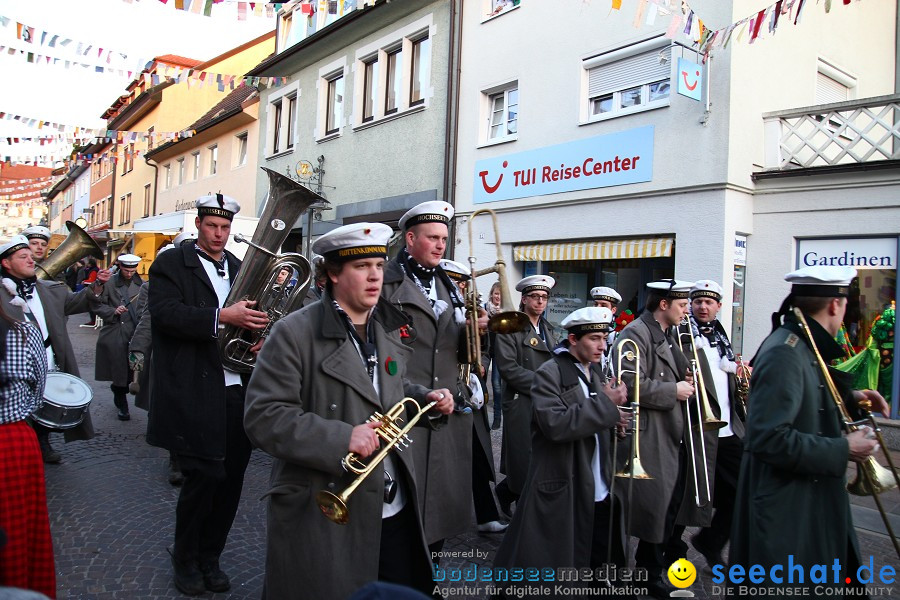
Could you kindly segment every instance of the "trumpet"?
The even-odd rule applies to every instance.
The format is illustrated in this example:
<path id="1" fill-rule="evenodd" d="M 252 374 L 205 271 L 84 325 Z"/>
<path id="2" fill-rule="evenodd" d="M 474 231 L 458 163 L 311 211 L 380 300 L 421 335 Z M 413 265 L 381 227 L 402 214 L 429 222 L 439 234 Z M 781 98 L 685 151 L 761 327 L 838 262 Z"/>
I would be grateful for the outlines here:
<path id="1" fill-rule="evenodd" d="M 747 374 L 746 367 L 740 354 L 735 356 L 737 366 L 735 398 L 739 403 L 743 412 L 744 418 L 746 418 L 748 409 L 747 403 L 750 390 L 750 378 Z"/>
<path id="2" fill-rule="evenodd" d="M 477 322 L 479 293 L 477 289 L 476 278 L 490 273 L 497 273 L 500 285 L 501 299 L 500 308 L 488 320 L 488 330 L 494 333 L 506 334 L 524 331 L 530 325 L 529 317 L 522 312 L 517 311 L 512 303 L 505 268 L 505 261 L 502 256 L 496 213 L 490 209 L 479 209 L 471 214 L 468 221 L 469 253 L 468 260 L 470 264 L 471 276 L 465 299 L 466 311 L 469 316 L 467 327 L 467 355 L 468 369 L 474 367 L 480 371 L 481 365 L 481 352 L 480 333 Z M 496 249 L 496 260 L 493 266 L 480 270 L 475 270 L 474 242 L 472 226 L 475 217 L 484 213 L 489 214 L 492 219 Z M 464 381 L 468 382 L 468 374 Z"/>
<path id="3" fill-rule="evenodd" d="M 871 455 L 864 461 L 857 464 L 857 478 L 847 486 L 848 492 L 855 495 L 872 495 L 897 554 L 900 559 L 900 546 L 894 533 L 890 521 L 879 497 L 879 493 L 890 490 L 900 485 L 900 478 L 879 430 L 871 414 L 865 406 L 860 407 L 869 415 L 864 419 L 859 421 L 852 420 L 831 377 L 827 366 L 818 349 L 805 317 L 800 309 L 794 307 L 793 312 L 811 347 L 830 393 L 841 415 L 844 429 L 849 433 L 858 430 L 862 424 L 869 422 L 873 425 L 874 432 L 889 461 L 890 470 L 884 468 Z"/>
<path id="4" fill-rule="evenodd" d="M 682 337 L 687 335 L 691 347 L 692 355 L 690 362 L 695 388 L 694 396 L 699 422 L 694 425 L 690 405 L 685 402 L 685 412 L 687 423 L 690 451 L 690 456 L 695 494 L 695 506 L 700 507 L 706 506 L 712 500 L 712 492 L 710 488 L 706 449 L 703 437 L 704 432 L 718 429 L 725 426 L 726 422 L 717 419 L 713 416 L 706 391 L 705 385 L 690 321 L 688 316 L 687 321 L 687 331 L 683 331 L 678 327 L 678 341 L 680 349 L 684 351 Z M 695 427 L 699 435 L 700 457 L 702 461 L 702 465 L 698 469 L 694 433 Z M 701 501 L 699 482 L 699 469 L 702 468 L 704 483 L 704 496 Z"/>
<path id="5" fill-rule="evenodd" d="M 407 434 L 423 415 L 437 403 L 432 401 L 422 408 L 414 398 L 405 397 L 384 414 L 377 412 L 370 416 L 366 423 L 381 423 L 380 427 L 374 430 L 385 444 L 371 460 L 364 462 L 357 454 L 350 452 L 342 459 L 341 464 L 346 471 L 357 475 L 353 482 L 338 496 L 323 489 L 316 494 L 316 502 L 325 517 L 339 524 L 346 524 L 349 520 L 348 499 L 355 490 L 375 469 L 387 456 L 389 452 L 395 448 L 400 452 L 413 441 Z M 405 426 L 401 426 L 408 404 L 415 412 L 409 419 Z"/>
<path id="6" fill-rule="evenodd" d="M 633 487 L 635 479 L 654 479 L 643 467 L 640 458 L 639 430 L 640 406 L 640 352 L 637 343 L 631 339 L 624 339 L 617 345 L 617 360 L 616 379 L 617 385 L 624 385 L 622 377 L 623 373 L 632 373 L 634 377 L 634 393 L 633 400 L 628 407 L 618 407 L 621 411 L 631 413 L 632 421 L 630 432 L 633 432 L 633 443 L 629 459 L 622 471 L 615 473 L 610 485 L 610 497 L 614 499 L 614 491 L 617 478 L 628 478 L 627 508 L 628 514 L 626 526 L 626 539 L 625 558 L 629 561 L 633 512 L 632 507 Z M 617 443 L 617 436 L 613 435 L 613 471 L 616 465 Z M 624 369 L 622 363 L 623 358 L 629 361 L 634 361 L 634 369 Z M 608 547 L 611 552 L 612 520 L 613 511 L 611 511 L 610 520 Z M 626 350 L 629 345 L 634 348 Z M 611 555 L 606 558 L 610 562 Z"/>

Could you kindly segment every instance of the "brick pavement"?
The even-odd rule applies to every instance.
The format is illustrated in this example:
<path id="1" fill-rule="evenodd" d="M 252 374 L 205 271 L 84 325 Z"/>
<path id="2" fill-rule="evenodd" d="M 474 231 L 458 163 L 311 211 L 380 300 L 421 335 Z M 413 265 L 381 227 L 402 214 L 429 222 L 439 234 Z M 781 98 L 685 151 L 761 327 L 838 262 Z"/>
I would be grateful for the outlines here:
<path id="1" fill-rule="evenodd" d="M 146 412 L 132 407 L 132 421 L 118 422 L 108 383 L 96 383 L 92 377 L 97 331 L 79 327 L 87 315 L 77 315 L 70 318 L 69 329 L 83 378 L 92 386 L 95 394 L 91 409 L 97 435 L 93 440 L 66 444 L 54 433 L 54 446 L 63 453 L 61 465 L 46 465 L 47 493 L 56 557 L 59 600 L 157 599 L 182 597 L 171 583 L 171 568 L 166 548 L 172 543 L 175 505 L 178 490 L 167 483 L 167 453 L 145 443 Z M 260 598 L 265 556 L 265 507 L 259 499 L 266 490 L 271 459 L 257 450 L 253 455 L 247 471 L 241 505 L 221 563 L 231 577 L 233 586 L 229 594 L 205 594 L 206 598 Z M 473 564 L 490 567 L 502 536 L 477 534 L 473 521 L 470 532 L 447 541 L 444 551 L 460 553 L 455 557 L 443 559 L 441 566 L 452 575 L 454 569 L 468 569 Z M 880 533 L 858 529 L 863 556 L 874 555 L 877 564 L 898 564 L 888 538 Z M 710 598 L 711 581 L 703 559 L 691 548 L 687 558 L 700 568 L 698 583 L 691 587 L 697 598 Z M 853 499 L 856 519 L 865 518 L 871 529 L 879 529 L 877 513 L 872 519 L 871 499 Z M 900 510 L 900 503 L 894 497 L 885 503 L 895 516 Z M 499 460 L 500 431 L 493 432 L 495 460 Z M 485 588 L 467 598 L 486 598 Z M 463 582 L 448 584 L 458 588 Z"/>

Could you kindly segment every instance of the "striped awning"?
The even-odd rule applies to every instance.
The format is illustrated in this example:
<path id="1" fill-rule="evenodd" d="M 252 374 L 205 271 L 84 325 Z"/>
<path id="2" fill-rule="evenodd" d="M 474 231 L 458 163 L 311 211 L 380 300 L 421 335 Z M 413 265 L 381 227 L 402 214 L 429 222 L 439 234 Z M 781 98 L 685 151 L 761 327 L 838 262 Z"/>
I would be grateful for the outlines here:
<path id="1" fill-rule="evenodd" d="M 674 238 L 668 237 L 619 240 L 602 240 L 560 243 L 519 245 L 513 247 L 515 261 L 538 261 L 632 259 L 662 257 L 671 257 L 673 252 Z"/>

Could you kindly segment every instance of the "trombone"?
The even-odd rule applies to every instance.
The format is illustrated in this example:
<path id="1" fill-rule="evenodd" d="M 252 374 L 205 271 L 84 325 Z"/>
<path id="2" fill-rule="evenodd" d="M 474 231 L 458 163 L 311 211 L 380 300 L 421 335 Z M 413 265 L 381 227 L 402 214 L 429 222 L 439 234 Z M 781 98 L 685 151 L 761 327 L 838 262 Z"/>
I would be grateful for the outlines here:
<path id="1" fill-rule="evenodd" d="M 726 422 L 716 419 L 713 415 L 709 402 L 690 321 L 690 317 L 686 317 L 687 331 L 682 331 L 679 325 L 677 330 L 679 347 L 684 352 L 682 337 L 687 335 L 692 353 L 690 362 L 695 388 L 694 396 L 699 422 L 694 425 L 689 403 L 685 403 L 685 412 L 687 421 L 693 479 L 695 494 L 695 506 L 704 507 L 711 501 L 712 497 L 709 480 L 709 474 L 705 444 L 703 436 L 705 432 L 719 429 L 725 426 Z M 699 434 L 699 441 L 705 490 L 703 502 L 700 496 L 698 466 L 696 462 L 697 456 L 694 438 L 694 432 L 695 426 Z M 681 325 L 685 324 L 684 320 Z"/>
<path id="2" fill-rule="evenodd" d="M 750 378 L 747 374 L 747 369 L 741 355 L 735 355 L 735 361 L 737 365 L 736 380 L 736 385 L 735 396 L 741 407 L 743 412 L 743 418 L 746 419 L 748 412 L 748 401 L 750 389 Z"/>
<path id="3" fill-rule="evenodd" d="M 470 265 L 471 277 L 467 289 L 465 300 L 467 319 L 467 358 L 468 364 L 465 368 L 468 372 L 474 367 L 479 375 L 481 368 L 481 354 L 480 333 L 477 321 L 479 295 L 477 289 L 476 278 L 491 273 L 497 273 L 500 285 L 501 303 L 499 310 L 488 319 L 488 330 L 493 333 L 504 334 L 514 333 L 526 330 L 530 322 L 528 317 L 523 312 L 517 311 L 512 303 L 506 275 L 505 262 L 502 256 L 496 213 L 490 209 L 479 209 L 471 214 L 468 221 L 469 253 L 468 261 Z M 472 223 L 476 216 L 484 213 L 489 214 L 492 219 L 496 249 L 496 260 L 493 266 L 476 271 L 475 267 L 474 244 Z M 464 381 L 468 382 L 468 374 L 466 374 Z"/>
<path id="4" fill-rule="evenodd" d="M 845 431 L 849 433 L 858 430 L 863 423 L 871 422 L 876 436 L 889 462 L 890 470 L 884 468 L 871 455 L 862 462 L 857 463 L 857 478 L 847 486 L 848 491 L 855 495 L 872 495 L 897 554 L 900 559 L 900 547 L 884 508 L 879 497 L 879 493 L 890 490 L 900 485 L 900 478 L 874 418 L 868 410 L 868 406 L 859 406 L 868 416 L 864 419 L 853 422 L 830 375 L 827 366 L 816 345 L 811 331 L 801 310 L 794 307 L 793 312 L 811 347 L 830 393 L 841 415 Z"/>
<path id="5" fill-rule="evenodd" d="M 640 458 L 639 432 L 640 402 L 640 353 L 638 345 L 634 340 L 626 338 L 619 342 L 616 352 L 617 358 L 616 380 L 618 385 L 624 385 L 622 377 L 623 373 L 632 373 L 634 377 L 634 393 L 633 400 L 628 407 L 619 407 L 619 410 L 632 414 L 631 429 L 625 433 L 633 433 L 633 443 L 629 459 L 622 471 L 616 472 L 611 481 L 609 495 L 615 502 L 614 491 L 617 478 L 629 478 L 627 498 L 628 516 L 626 526 L 626 537 L 625 560 L 628 561 L 630 556 L 630 536 L 633 511 L 632 506 L 633 484 L 636 479 L 654 479 L 643 467 Z M 616 467 L 617 437 L 614 433 L 613 442 L 613 471 Z M 629 361 L 634 361 L 634 369 L 624 369 L 622 365 L 623 358 Z M 612 520 L 614 511 L 610 511 L 610 523 L 609 530 L 610 540 L 608 547 L 611 552 Z M 624 349 L 631 345 L 632 349 Z"/>
<path id="6" fill-rule="evenodd" d="M 316 501 L 324 516 L 339 524 L 346 524 L 349 520 L 349 511 L 347 501 L 352 493 L 387 456 L 389 452 L 395 448 L 400 452 L 413 441 L 407 434 L 421 417 L 437 403 L 431 402 L 422 407 L 413 398 L 405 397 L 384 414 L 376 412 L 368 418 L 367 423 L 382 423 L 375 431 L 385 444 L 371 460 L 364 462 L 357 454 L 350 452 L 342 459 L 341 464 L 345 470 L 358 476 L 339 496 L 322 489 L 316 496 Z M 408 404 L 416 411 L 405 426 L 400 427 Z"/>

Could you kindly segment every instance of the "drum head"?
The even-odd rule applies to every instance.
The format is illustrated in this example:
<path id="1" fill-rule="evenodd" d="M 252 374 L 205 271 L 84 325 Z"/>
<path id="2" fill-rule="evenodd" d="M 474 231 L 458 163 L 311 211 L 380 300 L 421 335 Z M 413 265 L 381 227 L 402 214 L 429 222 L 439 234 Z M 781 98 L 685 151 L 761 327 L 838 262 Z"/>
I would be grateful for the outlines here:
<path id="1" fill-rule="evenodd" d="M 62 407 L 77 407 L 85 405 L 92 400 L 93 393 L 89 385 L 79 378 L 62 372 L 50 372 L 47 376 L 44 394 L 44 398 Z"/>

